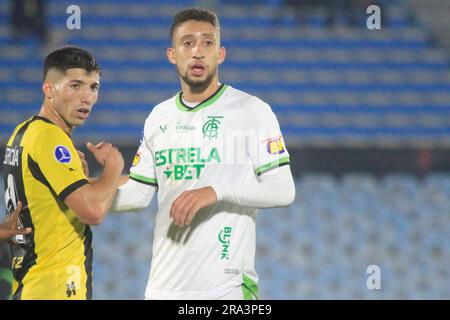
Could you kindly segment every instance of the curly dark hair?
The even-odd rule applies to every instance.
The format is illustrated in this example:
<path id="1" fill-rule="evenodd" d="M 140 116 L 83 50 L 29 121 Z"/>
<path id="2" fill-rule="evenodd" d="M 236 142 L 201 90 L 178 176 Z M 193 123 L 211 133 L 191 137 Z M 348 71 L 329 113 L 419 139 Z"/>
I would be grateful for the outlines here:
<path id="1" fill-rule="evenodd" d="M 218 16 L 213 12 L 209 10 L 200 8 L 188 8 L 182 10 L 178 12 L 173 16 L 173 20 L 170 32 L 171 39 L 173 39 L 173 35 L 176 29 L 182 24 L 187 21 L 191 20 L 208 22 L 209 23 L 216 27 L 220 35 L 220 26 Z"/>

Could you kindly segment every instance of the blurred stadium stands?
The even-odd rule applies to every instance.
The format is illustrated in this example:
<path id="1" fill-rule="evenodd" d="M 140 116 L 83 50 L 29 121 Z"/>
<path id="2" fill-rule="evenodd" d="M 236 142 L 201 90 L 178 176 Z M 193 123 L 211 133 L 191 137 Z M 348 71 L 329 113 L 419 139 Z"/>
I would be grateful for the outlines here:
<path id="1" fill-rule="evenodd" d="M 252 10 L 243 10 L 237 5 L 218 4 L 217 10 L 221 18 L 223 43 L 228 49 L 228 57 L 221 70 L 222 81 L 259 96 L 271 104 L 278 117 L 290 145 L 347 144 L 367 145 L 404 144 L 450 145 L 450 73 L 447 54 L 443 49 L 434 45 L 431 36 L 421 24 L 412 18 L 406 1 L 387 2 L 382 12 L 389 17 L 389 23 L 379 31 L 371 31 L 365 28 L 366 13 L 362 12 L 361 28 L 349 28 L 343 25 L 327 28 L 313 20 L 308 27 L 298 28 L 293 16 L 279 9 L 280 1 L 269 1 L 264 5 L 250 5 Z M 78 0 L 82 17 L 81 30 L 68 30 L 65 26 L 68 15 L 66 11 L 71 1 L 48 1 L 50 32 L 55 42 L 76 44 L 92 50 L 104 69 L 100 99 L 87 125 L 79 129 L 74 137 L 78 141 L 84 141 L 88 137 L 108 138 L 122 144 L 135 144 L 145 118 L 155 104 L 173 95 L 179 88 L 175 69 L 166 61 L 165 50 L 170 45 L 169 32 L 171 17 L 176 10 L 188 5 L 195 5 L 193 1 L 134 1 L 132 6 L 128 1 Z M 3 140 L 19 120 L 36 112 L 41 99 L 41 73 L 43 57 L 47 51 L 39 48 L 38 40 L 30 39 L 25 43 L 11 44 L 8 34 L 8 18 L 7 1 L 0 4 L 0 75 L 1 109 L 0 132 Z"/>
<path id="2" fill-rule="evenodd" d="M 311 18 L 307 27 L 299 27 L 291 13 L 280 8 L 281 1 L 272 0 L 239 6 L 236 1 L 217 1 L 216 9 L 222 21 L 222 43 L 229 51 L 220 73 L 223 82 L 254 94 L 270 103 L 279 120 L 290 150 L 305 146 L 449 147 L 450 143 L 450 73 L 448 52 L 437 44 L 424 24 L 414 18 L 408 1 L 386 1 L 381 11 L 390 18 L 381 31 L 368 31 L 363 20 L 360 28 L 350 28 L 343 24 L 327 29 L 320 14 Z M 294 206 L 284 209 L 261 210 L 257 222 L 257 252 L 256 267 L 261 279 L 261 296 L 268 299 L 450 299 L 450 172 L 434 172 L 418 178 L 416 172 L 375 175 L 367 172 L 339 174 L 303 172 L 296 180 L 297 196 Z M 69 31 L 65 27 L 67 6 L 74 3 L 66 0 L 50 0 L 48 12 L 51 35 L 56 47 L 65 43 L 76 44 L 91 50 L 104 68 L 99 102 L 87 124 L 75 132 L 74 139 L 80 144 L 89 138 L 95 141 L 105 139 L 132 149 L 136 147 L 145 118 L 155 104 L 173 95 L 179 88 L 176 71 L 166 60 L 165 51 L 168 46 L 171 17 L 176 10 L 198 3 L 193 1 L 96 0 L 76 0 L 82 11 L 82 29 Z M 110 215 L 102 225 L 94 228 L 94 299 L 142 299 L 147 281 L 152 249 L 154 201 L 151 208 L 139 213 Z M 41 103 L 42 59 L 51 48 L 41 48 L 36 40 L 30 39 L 25 43 L 12 43 L 9 38 L 7 1 L 0 1 L 0 147 L 4 144 L 17 123 L 36 113 Z M 373 263 L 381 268 L 381 290 L 368 290 L 366 268 Z M 337 165 L 335 157 L 316 158 L 317 163 L 329 163 L 330 168 Z M 5 210 L 0 195 L 0 218 Z M 301 166 L 297 157 L 293 163 Z"/>
<path id="3" fill-rule="evenodd" d="M 339 178 L 325 174 L 307 174 L 296 181 L 297 198 L 290 208 L 260 210 L 257 221 L 257 248 L 256 267 L 260 277 L 261 296 L 265 299 L 448 299 L 450 295 L 449 245 L 450 241 L 450 173 L 434 173 L 421 180 L 410 175 L 393 174 L 380 178 L 367 174 L 348 174 Z M 143 299 L 151 259 L 155 206 L 154 200 L 151 207 L 141 212 L 109 215 L 102 225 L 93 228 L 94 238 L 94 299 Z M 366 283 L 368 276 L 366 270 L 369 265 L 378 265 L 381 270 L 381 290 L 367 290 Z M 4 211 L 3 197 L 0 197 L 0 212 Z"/>

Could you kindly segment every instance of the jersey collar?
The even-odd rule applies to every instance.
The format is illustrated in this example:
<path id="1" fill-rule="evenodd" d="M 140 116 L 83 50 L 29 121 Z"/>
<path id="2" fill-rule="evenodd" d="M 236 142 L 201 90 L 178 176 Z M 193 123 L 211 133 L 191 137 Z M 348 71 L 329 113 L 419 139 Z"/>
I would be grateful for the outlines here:
<path id="1" fill-rule="evenodd" d="M 192 108 L 186 105 L 183 101 L 182 96 L 182 92 L 179 92 L 176 97 L 176 104 L 177 108 L 181 111 L 188 112 L 196 112 L 209 106 L 216 102 L 222 95 L 224 92 L 228 87 L 228 85 L 222 84 L 217 90 L 214 94 L 194 107 Z"/>
<path id="2" fill-rule="evenodd" d="M 33 122 L 35 120 L 41 120 L 48 123 L 53 124 L 53 122 L 52 122 L 48 119 L 47 118 L 36 115 L 32 117 Z"/>
<path id="3" fill-rule="evenodd" d="M 71 137 L 71 135 L 58 126 L 50 120 L 46 118 L 41 116 L 36 115 L 31 118 L 32 121 L 41 120 L 45 122 L 53 125 L 56 126 L 62 130 L 63 130 L 63 131 L 67 136 Z"/>

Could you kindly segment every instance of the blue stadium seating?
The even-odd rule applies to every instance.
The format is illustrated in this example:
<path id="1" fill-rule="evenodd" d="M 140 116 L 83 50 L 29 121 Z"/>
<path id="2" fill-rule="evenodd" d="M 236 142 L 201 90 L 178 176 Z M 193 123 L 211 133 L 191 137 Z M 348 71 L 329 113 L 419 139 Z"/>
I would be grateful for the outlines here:
<path id="1" fill-rule="evenodd" d="M 280 9 L 280 1 L 250 2 L 246 4 L 252 10 L 242 10 L 238 4 L 220 1 L 217 10 L 222 19 L 222 41 L 228 50 L 228 57 L 222 68 L 223 81 L 260 97 L 270 103 L 278 117 L 289 144 L 342 143 L 364 143 L 368 144 L 429 142 L 435 144 L 448 143 L 450 139 L 450 90 L 449 64 L 443 50 L 434 45 L 427 30 L 412 19 L 407 2 L 398 0 L 384 3 L 389 22 L 381 31 L 370 31 L 364 28 L 349 28 L 341 24 L 330 30 L 319 23 L 300 28 L 289 13 Z M 114 1 L 78 1 L 82 11 L 82 31 L 65 30 L 66 8 L 71 2 L 49 0 L 49 25 L 61 43 L 78 44 L 93 51 L 105 69 L 100 98 L 96 110 L 85 127 L 73 136 L 80 143 L 89 136 L 98 138 L 121 135 L 121 141 L 135 144 L 145 118 L 155 104 L 173 95 L 179 88 L 178 80 L 172 66 L 165 59 L 165 48 L 169 46 L 168 32 L 172 15 L 177 9 L 195 4 L 195 1 Z M 2 99 L 0 106 L 0 144 L 4 141 L 18 121 L 35 113 L 40 104 L 41 63 L 45 53 L 33 39 L 23 43 L 12 44 L 8 31 L 7 3 L 1 3 L 0 8 L 0 88 Z M 103 119 L 122 119 L 124 110 L 133 111 L 123 121 L 110 122 Z"/>
<path id="2" fill-rule="evenodd" d="M 450 173 L 434 173 L 420 179 L 406 174 L 392 174 L 379 178 L 366 174 L 347 174 L 339 178 L 324 174 L 308 174 L 296 180 L 296 199 L 293 205 L 287 208 L 260 210 L 257 219 L 257 244 L 256 267 L 260 277 L 260 292 L 263 299 L 448 299 L 450 295 L 450 273 L 448 269 L 450 258 L 450 200 Z M 154 217 L 156 205 L 154 200 L 150 207 L 141 212 L 118 214 L 111 213 L 100 226 L 94 227 L 94 299 L 143 299 L 151 260 Z M 381 270 L 381 290 L 368 290 L 366 284 L 368 275 L 366 271 L 369 265 L 378 265 Z M 3 197 L 0 197 L 0 218 L 4 215 Z"/>

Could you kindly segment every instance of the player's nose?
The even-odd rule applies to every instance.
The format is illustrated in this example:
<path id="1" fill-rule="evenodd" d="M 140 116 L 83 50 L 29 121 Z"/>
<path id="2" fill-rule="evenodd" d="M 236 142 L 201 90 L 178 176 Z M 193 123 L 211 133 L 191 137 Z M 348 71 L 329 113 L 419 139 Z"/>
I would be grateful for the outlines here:
<path id="1" fill-rule="evenodd" d="M 86 92 L 81 95 L 81 102 L 84 104 L 89 105 L 93 105 L 91 104 L 95 103 L 96 98 L 96 94 L 95 94 L 91 92 Z"/>
<path id="2" fill-rule="evenodd" d="M 199 58 L 203 57 L 203 48 L 201 44 L 197 43 L 193 48 L 192 51 L 193 49 L 193 55 L 195 58 Z"/>

